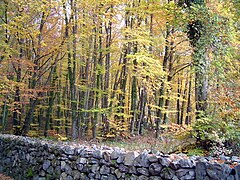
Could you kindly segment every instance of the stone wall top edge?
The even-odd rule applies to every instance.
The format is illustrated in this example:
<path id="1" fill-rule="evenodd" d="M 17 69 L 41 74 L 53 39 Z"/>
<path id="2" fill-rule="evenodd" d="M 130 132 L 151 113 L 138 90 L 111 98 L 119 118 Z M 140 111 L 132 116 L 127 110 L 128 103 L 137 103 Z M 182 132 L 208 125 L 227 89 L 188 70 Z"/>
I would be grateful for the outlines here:
<path id="1" fill-rule="evenodd" d="M 159 158 L 164 158 L 169 160 L 170 161 L 178 161 L 182 159 L 185 160 L 189 160 L 195 163 L 199 162 L 214 163 L 218 163 L 215 158 L 211 157 L 211 156 L 207 157 L 203 156 L 188 156 L 185 154 L 168 154 L 158 153 L 152 154 L 149 150 L 139 151 L 128 151 L 122 148 L 114 147 L 102 146 L 93 144 L 93 145 L 82 144 L 75 142 L 70 142 L 56 141 L 29 137 L 12 135 L 10 134 L 1 134 L 0 132 L 0 142 L 1 144 L 1 139 L 19 143 L 22 145 L 39 146 L 45 146 L 48 148 L 61 149 L 65 152 L 65 149 L 77 151 L 77 150 L 81 150 L 95 152 L 100 150 L 101 154 L 106 152 L 110 154 L 118 153 L 117 154 L 136 156 L 134 157 L 136 157 L 140 155 L 142 156 L 149 157 L 155 156 Z M 238 157 L 226 157 L 231 162 L 233 158 L 236 159 L 238 164 L 240 163 L 240 158 Z"/>

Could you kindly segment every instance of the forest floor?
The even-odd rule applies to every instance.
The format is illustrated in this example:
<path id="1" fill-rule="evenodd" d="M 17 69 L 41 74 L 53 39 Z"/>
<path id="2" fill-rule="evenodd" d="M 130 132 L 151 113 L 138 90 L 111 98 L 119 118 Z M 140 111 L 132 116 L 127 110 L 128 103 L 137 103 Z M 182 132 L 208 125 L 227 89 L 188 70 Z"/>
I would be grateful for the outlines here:
<path id="1" fill-rule="evenodd" d="M 94 144 L 104 146 L 106 146 L 124 148 L 125 150 L 134 151 L 140 151 L 147 150 L 152 152 L 150 153 L 156 153 L 158 152 L 166 154 L 177 153 L 185 153 L 191 155 L 206 155 L 207 152 L 205 152 L 202 150 L 196 149 L 195 145 L 196 143 L 196 139 L 192 137 L 191 132 L 192 131 L 187 128 L 189 127 L 179 126 L 181 125 L 172 124 L 163 130 L 159 138 L 157 139 L 155 138 L 155 134 L 153 130 L 152 131 L 150 130 L 146 131 L 141 135 L 135 136 L 127 135 L 122 138 L 118 138 L 102 140 L 101 139 L 97 141 L 95 140 L 88 140 L 84 141 L 80 140 L 80 143 L 87 144 Z"/>

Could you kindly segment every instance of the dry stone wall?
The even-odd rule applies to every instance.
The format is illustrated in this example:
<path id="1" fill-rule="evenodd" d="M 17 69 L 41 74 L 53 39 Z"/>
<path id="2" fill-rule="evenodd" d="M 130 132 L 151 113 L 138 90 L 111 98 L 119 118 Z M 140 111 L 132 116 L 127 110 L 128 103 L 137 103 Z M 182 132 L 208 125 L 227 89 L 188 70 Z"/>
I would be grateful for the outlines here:
<path id="1" fill-rule="evenodd" d="M 188 157 L 184 155 L 175 155 L 151 154 L 147 151 L 141 152 L 128 152 L 118 148 L 91 146 L 81 145 L 72 143 L 54 142 L 31 138 L 0 134 L 0 171 L 7 175 L 14 177 L 14 179 L 23 179 L 46 180 L 50 179 L 71 180 L 75 179 L 88 180 L 92 179 L 111 180 L 121 179 L 138 180 L 188 180 L 192 179 L 203 180 L 240 180 L 240 164 L 231 169 L 226 163 L 220 164 L 213 161 L 213 158 L 196 156 Z M 239 163 L 239 158 L 234 156 L 231 160 L 235 159 L 236 163 Z"/>

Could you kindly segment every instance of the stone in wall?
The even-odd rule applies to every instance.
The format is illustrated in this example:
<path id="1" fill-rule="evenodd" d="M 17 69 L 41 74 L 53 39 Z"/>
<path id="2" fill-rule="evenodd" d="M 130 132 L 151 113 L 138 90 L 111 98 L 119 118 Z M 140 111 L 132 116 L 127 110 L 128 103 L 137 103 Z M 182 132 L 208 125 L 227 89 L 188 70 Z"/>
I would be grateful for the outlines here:
<path id="1" fill-rule="evenodd" d="M 78 179 L 83 180 L 93 179 L 106 180 L 115 180 L 120 179 L 135 180 L 168 180 L 189 180 L 193 179 L 202 180 L 212 179 L 221 180 L 240 180 L 240 165 L 231 168 L 226 164 L 219 164 L 210 157 L 197 157 L 199 156 L 188 157 L 182 154 L 178 155 L 149 154 L 147 150 L 141 153 L 137 152 L 131 152 L 118 148 L 103 147 L 94 145 L 90 147 L 82 144 L 58 142 L 49 141 L 25 137 L 21 137 L 10 135 L 6 135 L 0 134 L 0 171 L 17 179 L 24 179 L 45 180 L 49 179 L 72 180 Z M 239 157 L 231 157 L 227 162 L 232 159 L 235 163 L 239 163 Z"/>

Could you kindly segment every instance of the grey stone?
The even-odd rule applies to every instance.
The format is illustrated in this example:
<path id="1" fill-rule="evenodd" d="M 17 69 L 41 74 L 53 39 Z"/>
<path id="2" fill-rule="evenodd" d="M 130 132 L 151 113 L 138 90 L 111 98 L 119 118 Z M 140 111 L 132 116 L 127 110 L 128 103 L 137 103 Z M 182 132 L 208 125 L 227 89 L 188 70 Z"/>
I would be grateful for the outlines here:
<path id="1" fill-rule="evenodd" d="M 180 167 L 179 160 L 175 160 L 171 162 L 170 161 L 169 167 L 170 167 L 175 170 L 179 169 Z"/>
<path id="2" fill-rule="evenodd" d="M 212 164 L 210 164 L 207 168 L 207 173 L 210 178 L 216 180 L 220 179 L 219 175 L 220 177 L 222 173 L 222 167 L 221 166 L 217 164 L 218 165 Z"/>
<path id="3" fill-rule="evenodd" d="M 125 173 L 127 173 L 129 171 L 129 167 L 126 166 L 122 164 L 120 164 L 118 168 L 120 171 L 120 172 Z"/>
<path id="4" fill-rule="evenodd" d="M 108 176 L 104 175 L 102 175 L 101 178 L 101 180 L 108 180 Z"/>
<path id="5" fill-rule="evenodd" d="M 163 179 L 159 176 L 152 176 L 148 179 L 153 180 L 161 180 Z"/>
<path id="6" fill-rule="evenodd" d="M 91 164 L 99 164 L 99 160 L 94 158 L 89 158 L 88 163 Z"/>
<path id="7" fill-rule="evenodd" d="M 149 170 L 150 174 L 156 176 L 154 175 L 159 175 L 162 169 L 162 165 L 158 163 L 154 163 L 149 166 Z"/>
<path id="8" fill-rule="evenodd" d="M 114 167 L 110 167 L 110 173 L 112 174 L 116 173 L 115 172 L 114 173 L 115 169 Z"/>
<path id="9" fill-rule="evenodd" d="M 80 179 L 80 172 L 77 170 L 73 170 L 72 173 L 73 179 Z"/>
<path id="10" fill-rule="evenodd" d="M 190 159 L 180 159 L 179 162 L 180 167 L 183 168 L 192 168 L 196 166 L 195 162 Z"/>
<path id="11" fill-rule="evenodd" d="M 222 155 L 219 157 L 219 158 L 224 161 L 226 161 L 230 160 L 230 157 Z"/>
<path id="12" fill-rule="evenodd" d="M 55 156 L 54 154 L 49 154 L 51 155 L 47 158 L 50 160 L 52 160 L 56 157 Z"/>
<path id="13" fill-rule="evenodd" d="M 137 172 L 138 172 L 143 175 L 148 176 L 149 176 L 149 172 L 147 168 L 137 168 Z"/>
<path id="14" fill-rule="evenodd" d="M 115 150 L 111 152 L 110 156 L 112 160 L 114 160 L 118 159 L 118 157 L 122 155 L 122 152 L 118 149 L 113 149 Z"/>
<path id="15" fill-rule="evenodd" d="M 233 175 L 229 175 L 231 176 L 228 176 L 226 180 L 236 180 Z"/>
<path id="16" fill-rule="evenodd" d="M 164 167 L 166 168 L 163 168 L 161 173 L 161 177 L 167 180 L 171 180 L 174 176 L 175 175 L 174 171 L 170 168 L 168 167 Z"/>
<path id="17" fill-rule="evenodd" d="M 46 180 L 46 178 L 44 177 L 39 177 L 38 180 Z"/>
<path id="18" fill-rule="evenodd" d="M 39 180 L 40 177 L 37 175 L 33 177 L 33 180 Z"/>
<path id="19" fill-rule="evenodd" d="M 142 175 L 140 176 L 139 176 L 138 180 L 149 180 L 149 177 Z"/>
<path id="20" fill-rule="evenodd" d="M 101 174 L 98 172 L 96 172 L 95 175 L 95 179 L 100 179 L 101 178 Z"/>
<path id="21" fill-rule="evenodd" d="M 103 158 L 102 157 L 102 151 L 98 150 L 95 150 L 93 153 L 93 157 L 99 159 Z"/>
<path id="22" fill-rule="evenodd" d="M 100 174 L 104 175 L 108 175 L 110 172 L 110 168 L 105 165 L 103 165 L 100 169 Z"/>
<path id="23" fill-rule="evenodd" d="M 169 166 L 171 162 L 168 158 L 164 157 L 160 157 L 158 158 L 160 163 L 161 163 L 162 166 L 164 166 L 168 167 Z"/>
<path id="24" fill-rule="evenodd" d="M 120 169 L 116 169 L 115 172 L 116 177 L 119 179 L 122 175 L 122 173 L 118 170 Z"/>
<path id="25" fill-rule="evenodd" d="M 82 172 L 82 171 L 84 167 L 84 165 L 82 164 L 77 164 L 77 169 Z"/>
<path id="26" fill-rule="evenodd" d="M 194 180 L 196 178 L 192 176 L 188 174 L 179 179 L 182 180 L 180 179 L 187 180 Z"/>
<path id="27" fill-rule="evenodd" d="M 61 174 L 61 170 L 60 166 L 56 166 L 54 172 L 56 173 L 54 174 L 60 175 Z"/>
<path id="28" fill-rule="evenodd" d="M 105 161 L 104 159 L 100 159 L 100 165 L 105 165 L 110 166 L 112 163 L 112 161 Z"/>
<path id="29" fill-rule="evenodd" d="M 138 176 L 137 176 L 133 174 L 133 175 L 130 176 L 130 180 L 137 180 L 138 178 Z"/>
<path id="30" fill-rule="evenodd" d="M 77 156 L 71 155 L 70 156 L 69 154 L 68 159 L 72 161 L 76 161 L 77 160 Z"/>
<path id="31" fill-rule="evenodd" d="M 176 174 L 178 178 L 180 178 L 184 176 L 190 172 L 190 170 L 188 169 L 180 169 L 176 171 Z M 194 173 L 190 173 L 193 174 L 194 176 Z M 194 172 L 194 171 L 193 170 L 193 172 Z"/>
<path id="32" fill-rule="evenodd" d="M 137 174 L 137 168 L 133 166 L 130 166 L 129 169 L 129 173 L 132 174 Z"/>
<path id="33" fill-rule="evenodd" d="M 207 170 L 206 172 L 207 167 L 206 162 L 197 162 L 196 165 L 196 180 L 201 180 L 205 178 L 207 174 Z"/>
<path id="34" fill-rule="evenodd" d="M 87 159 L 85 158 L 79 158 L 76 160 L 76 164 L 86 164 L 87 163 Z"/>
<path id="35" fill-rule="evenodd" d="M 107 180 L 117 180 L 116 176 L 111 174 L 109 174 L 107 178 L 109 179 Z"/>
<path id="36" fill-rule="evenodd" d="M 129 152 L 125 154 L 124 163 L 125 165 L 132 166 L 134 162 L 134 160 L 138 155 L 138 153 L 134 151 L 135 152 Z"/>
<path id="37" fill-rule="evenodd" d="M 64 172 L 63 172 L 60 177 L 60 180 L 66 180 L 68 175 Z"/>
<path id="38" fill-rule="evenodd" d="M 124 162 L 124 158 L 125 158 L 123 154 L 121 155 L 117 158 L 117 163 L 119 164 Z"/>
<path id="39" fill-rule="evenodd" d="M 30 158 L 30 154 L 26 154 L 26 159 L 29 163 Z M 10 154 L 8 155 L 7 156 L 7 157 L 11 157 L 11 154 Z M 11 153 L 11 152 L 10 151 L 10 153 Z"/>
<path id="40" fill-rule="evenodd" d="M 65 169 L 65 171 L 68 175 L 72 175 L 72 168 L 67 164 L 65 167 L 64 171 Z"/>
<path id="41" fill-rule="evenodd" d="M 150 155 L 152 156 L 148 156 L 148 158 L 149 162 L 153 163 L 158 162 L 158 157 L 154 155 Z"/>
<path id="42" fill-rule="evenodd" d="M 106 151 L 102 153 L 102 155 L 103 159 L 107 162 L 110 162 L 111 158 L 111 156 L 109 152 Z"/>
<path id="43" fill-rule="evenodd" d="M 95 179 L 95 174 L 93 173 L 89 173 L 88 176 L 90 179 Z"/>
<path id="44" fill-rule="evenodd" d="M 66 170 L 65 169 L 66 163 L 65 161 L 61 161 L 60 165 L 62 166 L 60 166 L 62 171 Z"/>
<path id="45" fill-rule="evenodd" d="M 68 175 L 66 179 L 67 180 L 73 180 L 73 177 L 69 175 Z"/>
<path id="46" fill-rule="evenodd" d="M 44 177 L 46 174 L 44 170 L 41 170 L 39 173 L 40 176 Z"/>
<path id="47" fill-rule="evenodd" d="M 223 174 L 222 178 L 226 178 L 225 179 L 230 175 L 232 169 L 226 164 L 223 164 L 221 165 L 223 170 L 222 172 Z"/>
<path id="48" fill-rule="evenodd" d="M 47 170 L 48 175 L 49 174 L 53 174 L 54 170 L 54 169 L 51 165 Z"/>
<path id="49" fill-rule="evenodd" d="M 142 167 L 149 167 L 150 161 L 149 163 L 148 156 L 145 154 L 141 154 L 135 158 L 134 161 L 133 165 L 135 166 Z"/>
<path id="50" fill-rule="evenodd" d="M 89 149 L 85 149 L 80 152 L 80 156 L 86 158 L 93 157 L 93 151 Z"/>
<path id="51" fill-rule="evenodd" d="M 89 173 L 91 169 L 90 168 L 88 165 L 83 165 L 83 167 L 81 171 L 81 172 L 85 173 Z"/>
<path id="52" fill-rule="evenodd" d="M 46 171 L 49 167 L 51 165 L 51 161 L 47 160 L 44 160 L 43 165 L 43 169 Z"/>
<path id="53" fill-rule="evenodd" d="M 239 165 L 235 166 L 233 170 L 235 172 L 234 175 L 236 180 L 240 180 L 240 163 Z"/>
<path id="54" fill-rule="evenodd" d="M 212 179 L 226 179 L 229 175 L 231 171 L 230 167 L 226 166 L 228 165 L 222 164 L 224 165 L 218 164 L 214 163 L 216 164 L 209 164 L 207 168 L 207 172 L 208 176 Z"/>
<path id="55" fill-rule="evenodd" d="M 63 148 L 63 152 L 68 155 L 74 155 L 74 149 L 68 146 L 66 146 Z"/>
<path id="56" fill-rule="evenodd" d="M 234 162 L 240 163 L 240 157 L 234 156 L 232 156 L 231 160 Z"/>
<path id="57" fill-rule="evenodd" d="M 91 171 L 94 173 L 96 173 L 98 170 L 99 172 L 100 166 L 97 164 L 95 164 L 91 166 Z"/>
<path id="58" fill-rule="evenodd" d="M 179 178 L 178 177 L 174 175 L 172 179 L 173 180 L 179 180 Z"/>

